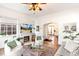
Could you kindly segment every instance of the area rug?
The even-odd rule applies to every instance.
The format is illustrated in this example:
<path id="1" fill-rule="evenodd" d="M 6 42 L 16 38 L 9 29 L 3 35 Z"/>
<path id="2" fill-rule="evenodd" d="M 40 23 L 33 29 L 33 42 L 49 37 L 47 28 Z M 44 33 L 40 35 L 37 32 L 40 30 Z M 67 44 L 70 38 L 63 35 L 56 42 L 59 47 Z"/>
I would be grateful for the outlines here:
<path id="1" fill-rule="evenodd" d="M 22 49 L 23 51 L 22 56 L 54 56 L 54 55 L 56 51 L 57 50 L 51 47 L 43 46 L 43 48 L 42 49 L 38 48 L 40 49 L 31 49 L 30 47 L 26 46 L 25 45 Z"/>

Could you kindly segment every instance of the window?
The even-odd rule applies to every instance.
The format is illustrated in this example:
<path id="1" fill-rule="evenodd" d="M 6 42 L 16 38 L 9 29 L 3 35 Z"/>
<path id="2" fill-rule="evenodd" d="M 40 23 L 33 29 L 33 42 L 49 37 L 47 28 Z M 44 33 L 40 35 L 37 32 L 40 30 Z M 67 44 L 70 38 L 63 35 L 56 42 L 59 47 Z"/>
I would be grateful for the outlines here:
<path id="1" fill-rule="evenodd" d="M 3 23 L 5 24 L 0 24 L 0 33 L 4 33 L 4 35 L 9 35 L 16 34 L 16 24 L 7 24 Z"/>
<path id="2" fill-rule="evenodd" d="M 48 26 L 48 34 L 53 35 L 54 33 L 54 27 L 52 26 Z"/>

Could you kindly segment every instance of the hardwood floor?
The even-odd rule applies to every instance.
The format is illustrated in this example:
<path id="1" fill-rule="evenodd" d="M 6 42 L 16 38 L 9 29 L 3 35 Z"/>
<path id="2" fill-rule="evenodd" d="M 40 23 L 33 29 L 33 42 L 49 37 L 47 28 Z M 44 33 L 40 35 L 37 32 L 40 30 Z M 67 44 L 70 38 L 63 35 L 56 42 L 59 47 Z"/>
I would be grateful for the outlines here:
<path id="1" fill-rule="evenodd" d="M 45 43 L 44 41 L 44 45 L 45 49 L 49 50 L 52 49 L 51 52 L 53 52 L 53 56 L 55 54 L 59 46 L 57 44 L 56 47 L 54 43 L 53 45 L 53 42 L 46 41 Z"/>
<path id="2" fill-rule="evenodd" d="M 4 55 L 4 48 L 0 48 L 0 56 Z"/>
<path id="3" fill-rule="evenodd" d="M 54 55 L 57 50 L 58 49 L 54 48 L 52 42 L 49 42 L 48 41 L 44 42 L 44 43 L 41 47 L 43 48 L 35 49 L 31 49 L 30 47 L 24 46 L 23 48 L 23 52 L 22 56 L 54 56 Z M 28 52 L 28 53 L 27 54 L 27 52 Z"/>

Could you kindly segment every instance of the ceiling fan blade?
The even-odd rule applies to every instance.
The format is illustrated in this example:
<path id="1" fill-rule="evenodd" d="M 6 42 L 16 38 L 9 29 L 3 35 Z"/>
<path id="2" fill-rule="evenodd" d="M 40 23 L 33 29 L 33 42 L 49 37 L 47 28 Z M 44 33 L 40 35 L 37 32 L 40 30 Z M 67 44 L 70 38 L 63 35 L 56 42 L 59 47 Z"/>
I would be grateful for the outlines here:
<path id="1" fill-rule="evenodd" d="M 33 4 L 31 3 L 21 3 L 24 4 Z"/>
<path id="2" fill-rule="evenodd" d="M 24 4 L 36 4 L 34 3 L 21 3 Z M 48 4 L 46 3 L 38 3 L 41 4 Z"/>
<path id="3" fill-rule="evenodd" d="M 39 3 L 42 4 L 48 4 L 46 3 Z"/>

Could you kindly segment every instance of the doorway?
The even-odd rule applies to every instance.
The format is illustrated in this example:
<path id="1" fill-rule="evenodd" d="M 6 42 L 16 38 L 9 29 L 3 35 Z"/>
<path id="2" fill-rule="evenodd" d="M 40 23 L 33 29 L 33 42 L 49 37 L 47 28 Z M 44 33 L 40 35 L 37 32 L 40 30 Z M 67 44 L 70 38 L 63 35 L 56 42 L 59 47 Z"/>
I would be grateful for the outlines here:
<path id="1" fill-rule="evenodd" d="M 51 46 L 55 48 L 58 48 L 58 25 L 55 23 L 46 23 L 48 24 L 44 24 L 43 30 L 44 28 L 43 32 L 44 36 L 44 40 L 47 40 L 52 42 Z"/>

